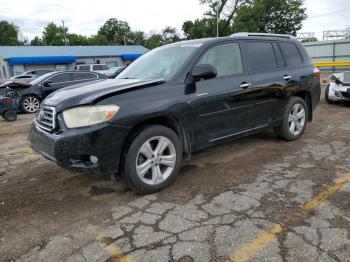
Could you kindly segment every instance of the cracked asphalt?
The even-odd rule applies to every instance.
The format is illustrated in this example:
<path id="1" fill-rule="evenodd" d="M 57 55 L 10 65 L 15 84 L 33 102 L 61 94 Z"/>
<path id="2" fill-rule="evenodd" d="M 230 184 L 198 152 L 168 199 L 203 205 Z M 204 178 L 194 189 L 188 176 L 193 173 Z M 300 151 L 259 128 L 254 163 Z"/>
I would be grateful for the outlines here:
<path id="1" fill-rule="evenodd" d="M 26 147 L 26 138 L 33 116 L 21 114 L 17 122 L 9 123 L 0 120 L 0 261 L 206 261 L 350 261 L 350 109 L 343 106 L 328 105 L 322 100 L 316 112 L 314 121 L 310 123 L 302 139 L 292 142 L 279 141 L 270 131 L 215 147 L 197 154 L 183 166 L 175 183 L 168 188 L 156 194 L 145 196 L 138 195 L 127 189 L 119 181 L 111 181 L 106 178 L 69 172 L 38 155 Z"/>

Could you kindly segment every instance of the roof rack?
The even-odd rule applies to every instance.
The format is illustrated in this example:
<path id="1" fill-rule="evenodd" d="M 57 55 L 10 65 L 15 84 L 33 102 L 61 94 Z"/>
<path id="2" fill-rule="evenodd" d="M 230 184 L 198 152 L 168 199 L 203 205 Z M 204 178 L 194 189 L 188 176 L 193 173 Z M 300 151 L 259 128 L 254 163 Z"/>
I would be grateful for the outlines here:
<path id="1" fill-rule="evenodd" d="M 235 33 L 231 35 L 231 37 L 238 36 L 245 36 L 245 37 L 250 36 L 254 36 L 271 37 L 275 37 L 291 39 L 298 39 L 295 36 L 286 34 L 281 34 L 263 33 L 245 32 L 238 32 L 240 33 Z"/>

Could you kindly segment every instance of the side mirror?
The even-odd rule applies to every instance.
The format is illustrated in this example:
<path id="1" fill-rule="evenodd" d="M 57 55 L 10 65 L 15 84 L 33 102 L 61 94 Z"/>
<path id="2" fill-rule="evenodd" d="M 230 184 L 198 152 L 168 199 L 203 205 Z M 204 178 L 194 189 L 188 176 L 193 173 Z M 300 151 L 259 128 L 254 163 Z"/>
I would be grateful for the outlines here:
<path id="1" fill-rule="evenodd" d="M 51 81 L 45 81 L 43 84 L 44 87 L 50 87 L 52 83 Z"/>
<path id="2" fill-rule="evenodd" d="M 209 64 L 199 64 L 194 67 L 192 71 L 192 77 L 197 81 L 201 79 L 211 79 L 216 77 L 217 75 L 217 69 L 213 66 Z"/>

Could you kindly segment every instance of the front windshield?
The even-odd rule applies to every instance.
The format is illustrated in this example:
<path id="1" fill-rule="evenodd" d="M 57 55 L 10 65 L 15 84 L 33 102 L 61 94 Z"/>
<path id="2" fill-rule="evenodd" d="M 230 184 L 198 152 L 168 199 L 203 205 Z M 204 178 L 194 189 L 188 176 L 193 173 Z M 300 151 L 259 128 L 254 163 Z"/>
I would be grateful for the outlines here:
<path id="1" fill-rule="evenodd" d="M 31 85 L 35 85 L 39 84 L 44 80 L 51 75 L 55 73 L 56 72 L 51 72 L 46 74 L 45 74 L 37 78 L 30 82 Z"/>
<path id="2" fill-rule="evenodd" d="M 185 62 L 194 51 L 197 48 L 202 44 L 197 43 L 195 44 L 183 43 L 178 43 L 158 48 L 151 51 L 147 53 L 138 59 L 126 68 L 117 78 L 120 79 L 159 79 L 168 80 L 172 78 L 179 69 Z"/>

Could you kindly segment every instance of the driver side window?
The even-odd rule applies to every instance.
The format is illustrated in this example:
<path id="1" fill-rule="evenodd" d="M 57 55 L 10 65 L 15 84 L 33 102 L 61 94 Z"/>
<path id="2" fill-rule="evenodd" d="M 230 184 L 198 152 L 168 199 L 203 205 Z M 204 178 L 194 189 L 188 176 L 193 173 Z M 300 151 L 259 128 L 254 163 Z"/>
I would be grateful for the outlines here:
<path id="1" fill-rule="evenodd" d="M 229 43 L 225 44 L 221 44 L 213 47 L 208 50 L 200 60 L 198 64 L 209 64 L 213 66 L 217 69 L 217 77 L 233 75 L 237 75 L 238 74 L 243 73 L 243 68 L 241 54 L 240 49 L 238 43 Z"/>

